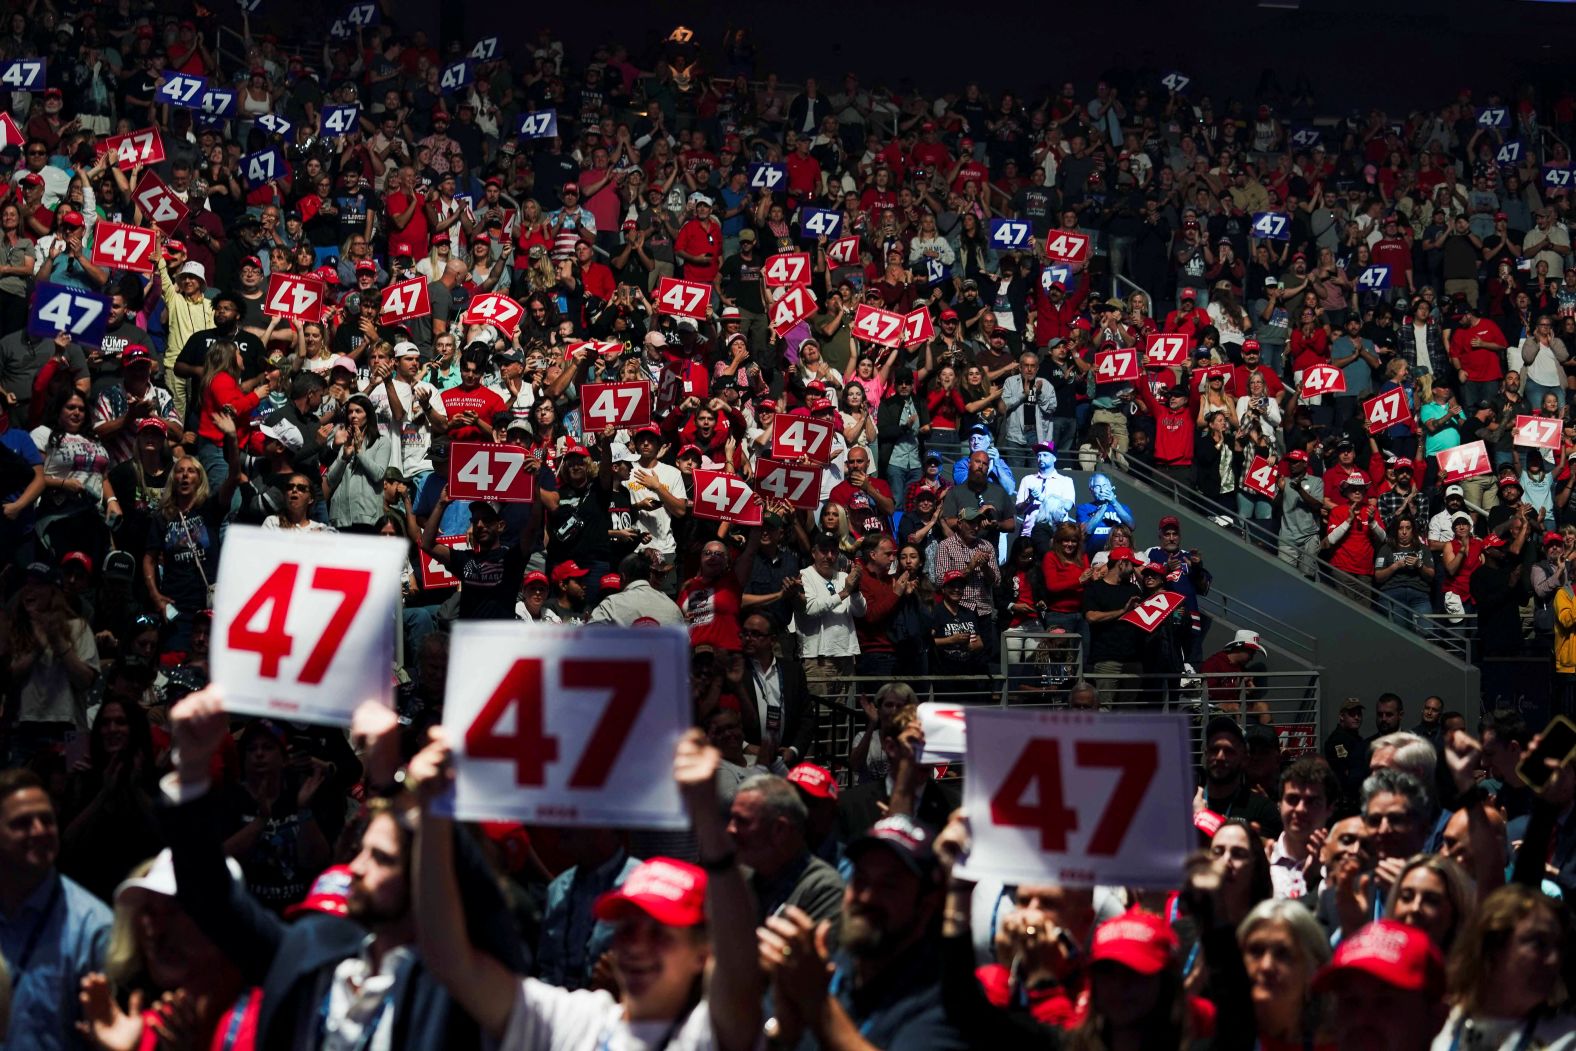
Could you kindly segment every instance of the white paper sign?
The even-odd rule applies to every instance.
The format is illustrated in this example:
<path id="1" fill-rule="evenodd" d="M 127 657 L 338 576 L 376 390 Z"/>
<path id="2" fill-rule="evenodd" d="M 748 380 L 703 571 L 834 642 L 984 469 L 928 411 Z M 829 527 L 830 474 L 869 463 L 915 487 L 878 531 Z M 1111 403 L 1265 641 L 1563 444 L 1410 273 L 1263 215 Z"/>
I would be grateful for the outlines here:
<path id="1" fill-rule="evenodd" d="M 973 844 L 960 876 L 1022 882 L 1169 888 L 1179 885 L 1184 860 L 1196 839 L 1190 815 L 1191 786 L 1186 716 L 1155 714 L 1099 714 L 972 707 L 966 711 L 965 806 Z"/>
<path id="2" fill-rule="evenodd" d="M 234 525 L 227 531 L 218 576 L 210 659 L 213 681 L 223 689 L 227 711 L 307 722 L 349 726 L 356 705 L 368 699 L 392 706 L 395 619 L 393 615 L 409 545 L 393 538 L 272 530 Z"/>
<path id="3" fill-rule="evenodd" d="M 563 826 L 683 829 L 690 824 L 671 772 L 677 740 L 691 724 L 688 635 L 679 628 L 568 626 L 491 621 L 458 623 L 453 636 L 444 723 L 457 758 L 453 816 L 463 820 L 511 820 Z"/>
<path id="4" fill-rule="evenodd" d="M 927 764 L 962 762 L 965 757 L 965 731 L 964 706 L 933 702 L 918 704 L 918 711 L 924 736 L 923 761 Z"/>

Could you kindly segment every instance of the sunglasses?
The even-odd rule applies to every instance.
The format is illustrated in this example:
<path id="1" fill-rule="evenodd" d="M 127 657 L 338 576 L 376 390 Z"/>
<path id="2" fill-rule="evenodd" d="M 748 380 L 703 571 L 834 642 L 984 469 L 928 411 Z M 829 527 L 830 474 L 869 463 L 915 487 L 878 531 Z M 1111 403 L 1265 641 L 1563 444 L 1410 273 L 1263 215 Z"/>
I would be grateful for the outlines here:
<path id="1" fill-rule="evenodd" d="M 299 483 L 291 483 L 284 487 L 286 492 L 310 492 L 312 488 L 308 485 Z"/>

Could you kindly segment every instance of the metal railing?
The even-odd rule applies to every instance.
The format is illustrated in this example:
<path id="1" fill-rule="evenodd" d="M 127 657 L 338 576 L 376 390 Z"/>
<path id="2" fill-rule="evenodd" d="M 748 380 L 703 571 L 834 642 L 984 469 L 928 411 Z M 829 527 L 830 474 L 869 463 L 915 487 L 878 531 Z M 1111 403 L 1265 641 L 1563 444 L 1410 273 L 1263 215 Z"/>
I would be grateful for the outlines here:
<path id="1" fill-rule="evenodd" d="M 1283 760 L 1316 753 L 1322 740 L 1318 670 L 1302 670 L 1242 673 L 1172 674 L 1104 674 L 1085 672 L 1077 658 L 1078 636 L 1049 633 L 1025 633 L 1038 645 L 1032 656 L 1049 658 L 1008 661 L 1005 644 L 1001 672 L 974 676 L 853 676 L 839 680 L 831 692 L 811 691 L 817 698 L 816 729 L 812 755 L 846 781 L 856 777 L 863 758 L 850 756 L 853 743 L 870 723 L 858 697 L 870 697 L 888 682 L 901 681 L 913 688 L 919 702 L 941 700 L 962 705 L 1043 709 L 1066 708 L 1071 687 L 1083 677 L 1096 684 L 1102 710 L 1182 713 L 1191 717 L 1193 760 L 1201 758 L 1203 728 L 1209 720 L 1222 714 L 1270 726 L 1280 739 Z"/>
<path id="2" fill-rule="evenodd" d="M 1212 585 L 1209 593 L 1199 596 L 1200 611 L 1213 618 L 1253 628 L 1265 642 L 1309 665 L 1318 665 L 1318 639 L 1252 604 L 1233 595 L 1216 585 Z"/>
<path id="3" fill-rule="evenodd" d="M 1422 639 L 1465 661 L 1470 660 L 1470 633 L 1432 630 L 1432 616 L 1417 614 L 1381 591 L 1354 578 L 1341 575 L 1323 560 L 1315 558 L 1312 562 L 1314 573 L 1312 579 L 1341 600 L 1359 608 L 1365 608 L 1389 620 L 1400 630 L 1409 630 Z M 1293 573 L 1298 569 L 1279 554 L 1279 533 L 1217 504 L 1132 458 L 1127 458 L 1125 472 L 1145 485 L 1171 497 L 1175 501 L 1280 561 Z M 1125 468 L 1112 464 L 1118 471 Z"/>
<path id="4" fill-rule="evenodd" d="M 1123 286 L 1131 290 L 1128 295 L 1132 292 L 1142 293 L 1145 297 L 1146 308 L 1145 312 L 1146 316 L 1152 316 L 1154 297 L 1149 291 L 1124 275 L 1116 273 L 1111 273 L 1111 293 L 1113 297 L 1126 299 L 1121 290 Z"/>

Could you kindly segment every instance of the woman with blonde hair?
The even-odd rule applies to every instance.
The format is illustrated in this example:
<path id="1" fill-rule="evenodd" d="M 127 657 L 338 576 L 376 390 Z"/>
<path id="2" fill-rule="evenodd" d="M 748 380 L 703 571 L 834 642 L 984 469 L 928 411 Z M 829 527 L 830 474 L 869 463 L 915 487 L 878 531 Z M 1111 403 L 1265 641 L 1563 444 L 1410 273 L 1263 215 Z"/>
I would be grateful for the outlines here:
<path id="1" fill-rule="evenodd" d="M 1420 854 L 1408 860 L 1394 882 L 1386 908 L 1386 917 L 1424 931 L 1443 954 L 1450 951 L 1459 932 L 1467 925 L 1476 907 L 1476 890 L 1474 882 L 1460 864 L 1445 856 Z"/>
<path id="2" fill-rule="evenodd" d="M 1447 996 L 1453 1005 L 1449 1017 L 1432 1044 L 1433 1051 L 1542 1048 L 1565 1049 L 1576 1047 L 1576 1020 L 1562 1010 L 1569 1005 L 1572 925 L 1564 908 L 1535 889 L 1513 883 L 1495 890 L 1480 903 L 1476 914 L 1456 940 L 1447 962 Z"/>

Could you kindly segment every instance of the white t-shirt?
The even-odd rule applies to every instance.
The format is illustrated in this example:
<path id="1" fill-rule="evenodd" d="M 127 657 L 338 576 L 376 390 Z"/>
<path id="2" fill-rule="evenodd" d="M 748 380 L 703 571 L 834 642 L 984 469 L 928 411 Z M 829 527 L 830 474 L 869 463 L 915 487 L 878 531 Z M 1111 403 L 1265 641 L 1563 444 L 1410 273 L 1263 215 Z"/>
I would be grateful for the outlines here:
<path id="1" fill-rule="evenodd" d="M 1476 1016 L 1463 1023 L 1460 1007 L 1453 1008 L 1445 1025 L 1431 1043 L 1431 1051 L 1508 1051 L 1523 1046 L 1560 1051 L 1576 1047 L 1576 1019 L 1556 1014 L 1539 1020 L 1533 1030 L 1530 1041 L 1523 1042 L 1522 1038 L 1526 1023 L 1525 1019 Z"/>
<path id="2" fill-rule="evenodd" d="M 393 384 L 404 414 L 404 422 L 398 432 L 398 456 L 391 459 L 391 463 L 397 463 L 407 479 L 420 472 L 433 470 L 429 456 L 432 436 L 428 413 L 417 400 L 419 396 L 427 397 L 433 417 L 444 418 L 442 403 L 434 386 L 424 381 L 411 384 L 396 378 Z M 386 433 L 393 433 L 393 413 L 389 398 L 387 384 L 378 383 L 367 395 L 377 413 L 380 428 Z"/>
<path id="3" fill-rule="evenodd" d="M 526 977 L 521 984 L 500 1045 L 501 1051 L 656 1051 L 673 1025 L 671 1021 L 629 1023 L 624 1017 L 624 1009 L 606 991 L 566 990 Z M 700 1002 L 666 1042 L 664 1051 L 712 1051 L 717 1045 L 706 1002 Z"/>
<path id="4" fill-rule="evenodd" d="M 673 533 L 671 518 L 665 506 L 660 506 L 653 510 L 636 512 L 636 521 L 642 530 L 650 533 L 653 539 L 647 546 L 665 557 L 676 552 L 676 541 Z M 658 461 L 650 470 L 654 471 L 662 485 L 671 493 L 677 495 L 685 493 L 684 477 L 677 467 Z M 630 494 L 632 502 L 639 502 L 657 495 L 632 478 L 624 483 Z M 632 471 L 642 469 L 637 464 L 632 466 Z"/>

